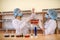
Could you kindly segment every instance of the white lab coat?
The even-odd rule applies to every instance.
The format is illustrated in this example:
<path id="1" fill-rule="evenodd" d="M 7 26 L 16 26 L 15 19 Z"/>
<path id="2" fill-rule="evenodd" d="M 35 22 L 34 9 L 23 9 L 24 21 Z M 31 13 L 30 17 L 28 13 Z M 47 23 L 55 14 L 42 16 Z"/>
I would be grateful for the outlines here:
<path id="1" fill-rule="evenodd" d="M 54 34 L 56 27 L 56 21 L 51 19 L 50 20 L 45 22 L 44 26 L 45 30 L 44 34 L 46 35 L 50 34 Z M 42 25 L 40 24 L 41 29 L 42 27 Z M 40 23 L 41 23 L 41 22 L 40 21 Z"/>
<path id="2" fill-rule="evenodd" d="M 29 30 L 30 26 L 28 22 L 31 18 L 32 20 L 33 15 L 33 13 L 31 16 L 26 19 L 19 21 L 21 20 L 15 19 L 12 21 L 13 26 L 16 30 L 16 34 L 19 35 L 23 33 L 23 35 L 25 35 L 29 33 Z"/>

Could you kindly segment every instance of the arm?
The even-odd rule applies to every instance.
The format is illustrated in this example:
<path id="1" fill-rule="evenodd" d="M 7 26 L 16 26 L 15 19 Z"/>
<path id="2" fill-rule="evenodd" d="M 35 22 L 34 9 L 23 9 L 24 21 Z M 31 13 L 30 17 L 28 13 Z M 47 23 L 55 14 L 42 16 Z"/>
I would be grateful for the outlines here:
<path id="1" fill-rule="evenodd" d="M 31 14 L 32 12 L 31 16 L 24 20 L 22 24 L 21 23 L 22 29 L 25 25 L 26 23 L 27 25 L 27 21 L 28 22 L 35 17 L 34 9 L 35 10 L 33 7 Z"/>
<path id="2" fill-rule="evenodd" d="M 39 24 L 38 24 L 42 31 L 43 31 L 44 33 L 45 29 L 41 21 L 42 20 L 39 20 Z"/>
<path id="3" fill-rule="evenodd" d="M 34 11 L 36 10 L 33 8 L 32 9 L 31 14 L 32 12 L 31 16 L 26 19 L 26 22 L 30 21 L 31 19 L 35 18 L 36 15 Z"/>

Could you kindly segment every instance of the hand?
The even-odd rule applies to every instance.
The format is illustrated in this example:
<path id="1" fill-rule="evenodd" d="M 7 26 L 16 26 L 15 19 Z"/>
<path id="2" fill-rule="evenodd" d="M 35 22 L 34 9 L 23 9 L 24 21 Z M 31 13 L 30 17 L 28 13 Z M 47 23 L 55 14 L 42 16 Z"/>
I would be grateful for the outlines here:
<path id="1" fill-rule="evenodd" d="M 33 7 L 32 9 L 32 13 L 34 13 L 35 9 Z"/>
<path id="2" fill-rule="evenodd" d="M 42 31 L 45 31 L 45 29 L 43 25 L 42 20 L 39 20 L 39 25 Z"/>
<path id="3" fill-rule="evenodd" d="M 45 30 L 44 26 L 42 29 L 43 33 Z"/>

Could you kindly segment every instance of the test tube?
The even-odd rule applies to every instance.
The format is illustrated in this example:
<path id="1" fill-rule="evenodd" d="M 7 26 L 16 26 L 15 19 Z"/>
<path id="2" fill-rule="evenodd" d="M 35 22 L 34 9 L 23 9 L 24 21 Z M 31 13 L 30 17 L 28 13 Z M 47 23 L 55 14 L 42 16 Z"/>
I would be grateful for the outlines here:
<path id="1" fill-rule="evenodd" d="M 37 36 L 37 27 L 35 27 L 34 30 L 34 35 Z"/>
<path id="2" fill-rule="evenodd" d="M 7 28 L 4 36 L 5 37 L 9 37 L 8 30 Z"/>
<path id="3" fill-rule="evenodd" d="M 11 37 L 14 37 L 14 33 L 12 29 L 12 32 Z"/>
<path id="4" fill-rule="evenodd" d="M 31 34 L 30 32 L 31 38 L 33 38 L 33 34 L 32 30 L 33 32 L 32 27 L 32 23 L 31 26 Z"/>

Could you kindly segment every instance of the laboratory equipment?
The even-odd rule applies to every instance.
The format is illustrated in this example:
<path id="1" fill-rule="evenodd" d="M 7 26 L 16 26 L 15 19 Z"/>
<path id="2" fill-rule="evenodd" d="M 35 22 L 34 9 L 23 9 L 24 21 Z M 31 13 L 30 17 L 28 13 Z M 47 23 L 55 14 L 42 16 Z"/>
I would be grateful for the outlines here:
<path id="1" fill-rule="evenodd" d="M 35 27 L 34 30 L 34 35 L 37 36 L 37 27 Z"/>
<path id="2" fill-rule="evenodd" d="M 33 35 L 32 29 L 33 25 L 35 25 L 34 28 L 34 35 L 37 36 L 37 29 L 36 25 L 38 25 L 39 19 L 32 19 L 31 21 L 30 19 L 31 27 L 31 38 Z"/>
<path id="3" fill-rule="evenodd" d="M 23 34 L 19 34 L 21 35 L 16 35 L 16 37 L 23 37 Z"/>
<path id="4" fill-rule="evenodd" d="M 8 34 L 8 29 L 6 29 L 6 33 L 5 31 L 4 37 L 10 37 L 9 32 Z"/>
<path id="5" fill-rule="evenodd" d="M 31 35 L 27 34 L 23 37 L 27 38 L 30 37 L 30 36 Z"/>
<path id="6" fill-rule="evenodd" d="M 11 37 L 15 37 L 13 30 L 12 29 Z"/>

